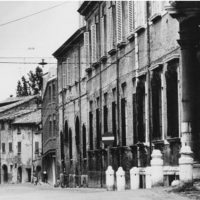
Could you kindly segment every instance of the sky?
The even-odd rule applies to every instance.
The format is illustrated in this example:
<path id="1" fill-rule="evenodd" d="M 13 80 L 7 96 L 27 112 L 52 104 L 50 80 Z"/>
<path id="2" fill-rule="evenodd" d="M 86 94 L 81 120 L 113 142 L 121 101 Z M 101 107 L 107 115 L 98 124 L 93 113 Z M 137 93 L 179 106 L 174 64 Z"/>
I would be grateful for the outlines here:
<path id="1" fill-rule="evenodd" d="M 63 1 L 65 2 L 57 1 L 0 1 L 0 101 L 10 96 L 11 95 L 16 96 L 16 91 L 17 81 L 24 75 L 26 76 L 29 71 L 35 69 L 43 57 L 48 64 L 44 68 L 44 72 L 48 71 L 48 68 L 53 65 L 56 65 L 56 61 L 52 55 L 79 27 L 79 14 L 77 11 L 79 5 L 79 1 Z M 11 23 L 7 23 L 15 20 L 38 12 L 47 8 L 48 10 L 32 16 Z M 57 5 L 60 6 L 53 7 Z"/>

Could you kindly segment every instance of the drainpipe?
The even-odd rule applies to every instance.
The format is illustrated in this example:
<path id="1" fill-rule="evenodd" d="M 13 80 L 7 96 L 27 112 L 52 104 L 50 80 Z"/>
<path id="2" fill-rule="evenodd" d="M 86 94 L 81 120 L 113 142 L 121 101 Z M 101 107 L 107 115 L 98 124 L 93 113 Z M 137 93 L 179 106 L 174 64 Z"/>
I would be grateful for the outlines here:
<path id="1" fill-rule="evenodd" d="M 148 127 L 147 134 L 149 131 L 149 142 L 150 148 L 149 146 L 150 154 L 149 159 L 150 159 L 152 151 L 152 135 L 151 126 L 152 122 L 151 109 L 151 85 L 150 70 L 149 70 L 151 63 L 151 55 L 150 38 L 150 23 L 149 19 L 148 19 L 150 15 L 149 12 L 149 1 L 147 1 L 146 6 L 146 10 L 147 16 L 146 14 L 147 28 L 147 56 L 148 60 L 147 73 L 147 79 L 148 91 L 147 95 L 148 101 L 147 99 L 148 103 L 148 119 L 149 117 L 148 122 Z"/>
<path id="2" fill-rule="evenodd" d="M 79 73 L 78 79 L 79 89 L 79 101 L 78 99 L 79 105 L 79 114 L 80 118 L 79 127 L 79 148 L 78 146 L 79 150 L 79 164 L 80 169 L 79 171 L 81 176 L 82 174 L 82 158 L 81 145 L 82 147 L 81 143 L 82 139 L 81 141 L 82 136 L 81 138 L 82 134 L 81 135 L 82 131 L 82 128 L 81 130 L 82 124 L 82 118 L 81 113 L 82 109 L 81 104 L 81 60 L 80 55 L 81 57 L 80 48 L 80 43 L 78 46 L 78 67 L 79 71 L 78 69 Z"/>

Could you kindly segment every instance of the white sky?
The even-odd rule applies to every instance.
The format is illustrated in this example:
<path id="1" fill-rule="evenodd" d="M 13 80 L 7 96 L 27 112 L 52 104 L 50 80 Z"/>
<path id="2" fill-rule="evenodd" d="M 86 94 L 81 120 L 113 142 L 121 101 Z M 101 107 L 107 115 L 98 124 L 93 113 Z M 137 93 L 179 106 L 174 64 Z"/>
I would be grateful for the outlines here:
<path id="1" fill-rule="evenodd" d="M 58 1 L 11 1 L 0 1 L 0 62 L 32 62 L 37 63 L 41 61 L 41 58 L 45 58 L 46 62 L 56 63 L 56 60 L 52 58 L 52 53 L 60 47 L 79 27 L 79 15 L 77 11 L 78 7 L 78 1 L 67 1 L 62 5 L 47 11 L 19 21 L 2 26 L 1 24 L 26 16 L 61 3 L 63 2 Z M 37 64 L 10 64 L 0 63 L 0 100 L 4 99 L 10 96 L 11 94 L 15 96 L 16 92 L 17 81 L 20 79 L 22 75 L 26 75 L 32 68 L 34 70 Z M 22 57 L 20 58 L 9 58 L 11 57 Z M 46 66 L 45 71 L 47 70 L 48 66 Z"/>

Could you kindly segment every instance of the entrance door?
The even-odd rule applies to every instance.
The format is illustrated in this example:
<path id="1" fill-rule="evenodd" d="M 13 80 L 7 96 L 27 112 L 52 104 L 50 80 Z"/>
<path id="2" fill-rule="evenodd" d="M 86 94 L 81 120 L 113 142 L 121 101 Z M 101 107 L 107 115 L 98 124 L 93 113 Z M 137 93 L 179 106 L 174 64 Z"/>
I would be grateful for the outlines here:
<path id="1" fill-rule="evenodd" d="M 18 171 L 17 176 L 18 183 L 22 183 L 22 168 L 20 167 L 18 167 Z"/>
<path id="2" fill-rule="evenodd" d="M 27 174 L 27 181 L 30 182 L 31 182 L 31 169 L 30 168 L 26 168 Z"/>
<path id="3" fill-rule="evenodd" d="M 8 170 L 6 165 L 4 165 L 2 166 L 3 172 L 3 183 L 7 183 L 8 181 Z"/>

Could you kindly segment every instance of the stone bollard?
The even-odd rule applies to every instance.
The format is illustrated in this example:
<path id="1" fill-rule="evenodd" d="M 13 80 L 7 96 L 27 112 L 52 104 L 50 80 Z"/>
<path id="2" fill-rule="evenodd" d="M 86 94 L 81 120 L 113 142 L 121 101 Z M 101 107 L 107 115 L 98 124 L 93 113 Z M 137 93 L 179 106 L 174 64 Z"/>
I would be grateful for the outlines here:
<path id="1" fill-rule="evenodd" d="M 106 187 L 108 191 L 110 191 L 114 190 L 114 169 L 113 171 L 112 166 L 108 166 L 107 170 L 106 171 Z"/>
<path id="2" fill-rule="evenodd" d="M 116 173 L 116 179 L 117 191 L 121 191 L 125 190 L 125 171 L 121 168 L 123 167 L 119 167 Z"/>
<path id="3" fill-rule="evenodd" d="M 133 167 L 130 171 L 130 186 L 132 190 L 137 189 L 139 189 L 139 168 L 135 167 Z"/>
<path id="4" fill-rule="evenodd" d="M 151 173 L 151 167 L 146 167 L 146 189 L 150 189 L 152 186 Z"/>
<path id="5" fill-rule="evenodd" d="M 151 156 L 152 157 L 151 164 L 151 172 L 152 186 L 162 186 L 163 184 L 163 162 L 162 155 L 160 151 L 161 150 L 155 149 L 154 149 Z"/>
<path id="6" fill-rule="evenodd" d="M 190 183 L 192 183 L 193 179 L 193 161 L 192 152 L 190 146 L 182 146 L 180 151 L 181 157 L 179 159 L 179 177 L 181 182 Z"/>

